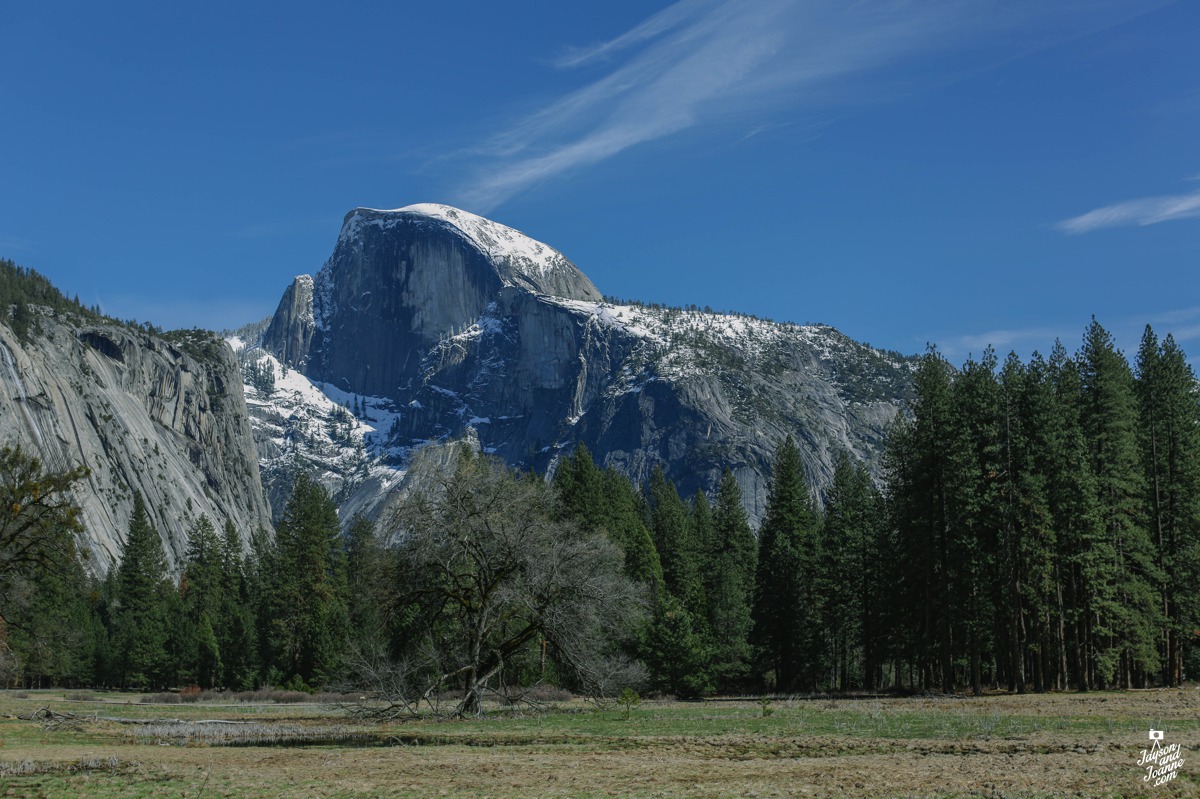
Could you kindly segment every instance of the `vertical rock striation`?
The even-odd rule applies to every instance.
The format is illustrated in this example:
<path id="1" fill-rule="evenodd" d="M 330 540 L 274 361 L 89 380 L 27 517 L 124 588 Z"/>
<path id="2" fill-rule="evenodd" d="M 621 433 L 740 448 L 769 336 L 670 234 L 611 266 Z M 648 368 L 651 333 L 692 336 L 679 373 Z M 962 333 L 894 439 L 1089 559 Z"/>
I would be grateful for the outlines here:
<path id="1" fill-rule="evenodd" d="M 270 511 L 264 495 L 238 368 L 230 348 L 212 333 L 182 330 L 157 337 L 132 326 L 75 318 L 39 310 L 35 334 L 22 340 L 0 324 L 0 441 L 37 454 L 51 469 L 84 464 L 92 473 L 78 493 L 92 563 L 103 572 L 119 557 L 136 495 L 141 493 L 173 567 L 177 568 L 186 549 L 186 530 L 194 518 L 206 513 L 218 527 L 230 519 L 243 535 L 270 523 Z"/>

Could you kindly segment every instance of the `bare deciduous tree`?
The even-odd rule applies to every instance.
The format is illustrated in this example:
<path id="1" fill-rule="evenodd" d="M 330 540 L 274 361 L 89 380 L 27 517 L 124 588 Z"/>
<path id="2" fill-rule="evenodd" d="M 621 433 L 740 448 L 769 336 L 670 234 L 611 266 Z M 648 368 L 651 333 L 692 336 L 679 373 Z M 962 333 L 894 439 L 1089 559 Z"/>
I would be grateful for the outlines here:
<path id="1" fill-rule="evenodd" d="M 443 689 L 460 688 L 465 692 L 453 711 L 454 715 L 479 714 L 484 693 L 494 687 L 513 657 L 544 637 L 558 666 L 577 687 L 594 694 L 610 694 L 641 678 L 640 666 L 621 654 L 619 642 L 647 611 L 643 592 L 623 574 L 620 550 L 602 534 L 585 533 L 572 522 L 564 521 L 554 492 L 540 480 L 516 475 L 494 459 L 478 456 L 463 459 L 452 476 L 441 481 L 436 490 L 407 500 L 390 520 L 397 543 L 399 602 L 415 619 L 410 657 L 387 672 L 393 709 L 418 709 Z"/>

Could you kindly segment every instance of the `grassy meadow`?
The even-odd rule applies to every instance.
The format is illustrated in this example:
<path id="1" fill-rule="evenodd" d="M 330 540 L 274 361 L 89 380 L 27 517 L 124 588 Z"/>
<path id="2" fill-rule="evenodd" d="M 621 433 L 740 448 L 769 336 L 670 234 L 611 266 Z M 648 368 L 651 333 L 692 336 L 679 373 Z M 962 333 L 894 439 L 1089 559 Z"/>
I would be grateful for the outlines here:
<path id="1" fill-rule="evenodd" d="M 0 692 L 0 797 L 500 797 L 1064 796 L 1200 796 L 1200 691 L 1193 689 L 1115 693 L 893 698 L 782 698 L 771 701 L 644 702 L 634 709 L 599 709 L 576 700 L 553 703 L 537 711 L 494 708 L 483 719 L 370 723 L 355 718 L 336 703 L 208 702 L 150 705 L 140 695 L 97 692 Z M 1183 763 L 1175 780 L 1160 786 L 1148 783 L 1138 761 L 1151 729 L 1164 730 L 1164 744 L 1182 744 Z"/>

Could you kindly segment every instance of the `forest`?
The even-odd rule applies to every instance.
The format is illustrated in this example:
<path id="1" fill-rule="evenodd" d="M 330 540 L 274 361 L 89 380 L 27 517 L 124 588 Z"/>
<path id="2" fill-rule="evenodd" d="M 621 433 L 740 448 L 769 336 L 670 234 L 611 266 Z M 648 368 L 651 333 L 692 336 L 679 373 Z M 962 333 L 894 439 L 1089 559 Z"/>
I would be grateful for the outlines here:
<path id="1" fill-rule="evenodd" d="M 628 689 L 686 698 L 712 695 L 835 692 L 1014 692 L 1176 686 L 1200 672 L 1200 406 L 1194 372 L 1171 336 L 1161 341 L 1148 326 L 1132 364 L 1094 320 L 1075 355 L 1056 342 L 1047 357 L 998 359 L 992 349 L 956 368 L 932 347 L 916 366 L 911 406 L 892 426 L 881 474 L 840 456 L 831 485 L 814 495 L 794 439 L 779 442 L 764 520 L 752 531 L 734 472 L 727 469 L 715 493 L 682 497 L 658 468 L 644 487 L 598 465 L 582 445 L 550 477 L 517 473 L 483 455 L 464 455 L 452 473 L 384 519 L 340 519 L 328 491 L 301 471 L 275 531 L 239 529 L 238 520 L 192 519 L 186 556 L 175 575 L 139 498 L 118 564 L 99 576 L 75 546 L 81 530 L 69 493 L 86 471 L 53 472 L 18 447 L 0 449 L 0 677 L 8 686 L 90 686 L 129 689 L 350 689 L 380 698 L 394 714 L 419 714 L 450 694 L 455 715 L 478 714 L 487 695 L 519 696 L 536 685 L 610 697 Z"/>

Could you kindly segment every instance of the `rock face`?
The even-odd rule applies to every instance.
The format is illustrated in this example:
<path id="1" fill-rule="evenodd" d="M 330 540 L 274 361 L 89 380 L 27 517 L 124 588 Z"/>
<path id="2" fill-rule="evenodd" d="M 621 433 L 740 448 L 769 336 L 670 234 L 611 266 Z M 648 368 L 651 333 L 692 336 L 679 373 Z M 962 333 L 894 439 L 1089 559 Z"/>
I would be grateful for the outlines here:
<path id="1" fill-rule="evenodd" d="M 315 279 L 311 307 L 303 306 L 300 279 L 287 292 L 260 345 L 277 360 L 298 371 L 361 418 L 365 450 L 378 461 L 402 467 L 412 452 L 432 441 L 454 440 L 473 430 L 483 449 L 519 466 L 548 471 L 579 442 L 585 442 L 597 460 L 643 482 L 657 463 L 685 494 L 714 488 L 724 467 L 731 467 L 743 486 L 748 513 L 757 521 L 763 512 L 774 449 L 789 432 L 798 442 L 811 483 L 818 488 L 828 482 L 839 450 L 877 466 L 885 433 L 908 393 L 912 360 L 859 345 L 827 326 L 779 324 L 738 315 L 605 302 L 591 282 L 560 253 L 509 228 L 446 206 L 420 205 L 394 211 L 356 209 L 347 215 L 333 254 Z"/>
<path id="2" fill-rule="evenodd" d="M 78 492 L 92 563 L 103 572 L 119 557 L 137 493 L 142 495 L 174 569 L 186 551 L 186 530 L 194 518 L 204 513 L 220 528 L 228 518 L 246 538 L 256 526 L 270 524 L 270 511 L 263 492 L 237 364 L 230 349 L 210 332 L 184 331 L 156 336 L 130 326 L 37 311 L 36 333 L 22 340 L 0 324 L 0 441 L 34 452 L 51 468 L 87 465 L 92 474 Z"/>
<path id="3" fill-rule="evenodd" d="M 263 336 L 264 346 L 274 352 L 278 352 L 284 361 L 291 364 L 306 364 L 310 345 L 315 328 L 313 313 L 313 281 L 310 275 L 297 276 L 285 293 Z"/>
<path id="4" fill-rule="evenodd" d="M 543 294 L 595 301 L 602 295 L 577 268 L 556 251 L 506 227 L 446 206 L 422 205 L 391 212 L 357 209 L 347 215 L 333 255 L 318 275 L 312 308 L 296 308 L 295 299 L 303 296 L 294 283 L 286 318 L 274 317 L 264 343 L 271 352 L 312 378 L 358 394 L 392 397 L 423 381 L 423 357 L 435 346 L 472 326 L 505 290 L 528 296 Z M 317 329 L 305 359 L 278 345 L 272 330 L 287 331 L 284 341 L 300 340 L 306 319 L 314 317 Z"/>

